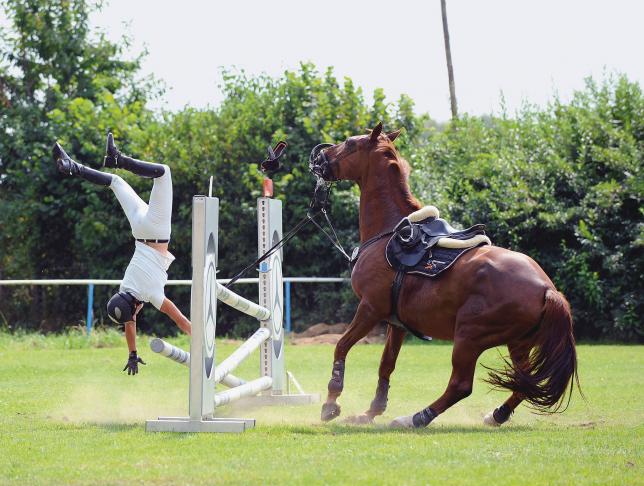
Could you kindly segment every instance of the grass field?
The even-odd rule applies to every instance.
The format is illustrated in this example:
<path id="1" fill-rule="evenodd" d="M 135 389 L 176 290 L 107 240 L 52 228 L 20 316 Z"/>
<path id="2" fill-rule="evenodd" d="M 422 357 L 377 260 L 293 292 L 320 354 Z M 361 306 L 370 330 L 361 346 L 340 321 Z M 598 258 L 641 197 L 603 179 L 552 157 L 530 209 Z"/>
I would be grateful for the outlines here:
<path id="1" fill-rule="evenodd" d="M 521 405 L 509 424 L 497 430 L 482 427 L 482 416 L 503 401 L 508 393 L 492 391 L 481 380 L 485 371 L 479 366 L 473 395 L 446 412 L 424 431 L 392 431 L 384 427 L 394 416 L 413 413 L 431 402 L 444 390 L 450 370 L 450 346 L 439 344 L 405 344 L 392 380 L 389 408 L 377 426 L 351 426 L 340 423 L 320 424 L 319 406 L 224 411 L 231 415 L 256 417 L 258 427 L 241 435 L 201 435 L 145 434 L 143 420 L 161 415 L 184 415 L 187 411 L 187 369 L 146 350 L 145 340 L 139 345 L 147 364 L 136 378 L 120 372 L 128 355 L 119 335 L 109 334 L 95 336 L 91 343 L 78 336 L 0 336 L 0 483 L 28 484 L 250 484 L 552 484 L 643 484 L 644 390 L 644 346 L 579 345 L 578 350 L 580 375 L 587 403 L 575 394 L 567 413 L 540 417 Z M 348 357 L 345 392 L 340 401 L 344 417 L 366 410 L 375 388 L 381 345 L 356 346 Z M 330 373 L 332 346 L 287 347 L 288 366 L 307 391 L 323 393 Z M 242 377 L 257 376 L 257 357 L 252 358 L 237 372 Z M 498 363 L 498 352 L 489 350 L 480 361 L 488 365 Z M 220 359 L 234 347 L 224 342 L 216 348 Z M 187 348 L 186 339 L 172 341 Z"/>

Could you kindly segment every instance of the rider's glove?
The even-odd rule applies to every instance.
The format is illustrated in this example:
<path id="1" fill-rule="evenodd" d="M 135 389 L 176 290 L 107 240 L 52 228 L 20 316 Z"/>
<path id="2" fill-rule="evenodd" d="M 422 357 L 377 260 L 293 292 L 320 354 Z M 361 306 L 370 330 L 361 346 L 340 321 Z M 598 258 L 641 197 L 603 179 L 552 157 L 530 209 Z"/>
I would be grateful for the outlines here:
<path id="1" fill-rule="evenodd" d="M 131 352 L 130 352 L 128 360 L 126 365 L 122 371 L 128 371 L 128 375 L 134 375 L 138 373 L 138 362 L 144 365 L 146 364 L 137 354 L 136 350 Z"/>

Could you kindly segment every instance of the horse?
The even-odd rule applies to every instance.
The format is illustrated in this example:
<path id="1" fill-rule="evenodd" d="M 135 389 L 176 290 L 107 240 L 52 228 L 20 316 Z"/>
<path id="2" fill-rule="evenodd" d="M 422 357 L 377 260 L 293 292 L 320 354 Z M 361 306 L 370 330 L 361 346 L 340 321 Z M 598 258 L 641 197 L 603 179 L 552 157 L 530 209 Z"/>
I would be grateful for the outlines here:
<path id="1" fill-rule="evenodd" d="M 421 205 L 411 192 L 409 184 L 410 165 L 403 159 L 393 143 L 402 131 L 384 132 L 381 122 L 369 134 L 350 137 L 340 144 L 321 144 L 312 151 L 310 162 L 312 173 L 328 183 L 340 180 L 354 181 L 360 189 L 359 214 L 360 250 L 351 274 L 352 287 L 359 300 L 356 312 L 349 327 L 336 345 L 327 398 L 322 407 L 321 420 L 328 421 L 340 416 L 341 408 L 337 401 L 344 388 L 345 360 L 350 349 L 378 323 L 388 322 L 386 340 L 378 372 L 379 377 L 375 395 L 367 412 L 352 419 L 358 423 L 371 423 L 386 410 L 390 379 L 407 330 L 440 339 L 453 341 L 451 377 L 443 394 L 418 413 L 396 418 L 389 426 L 408 428 L 424 427 L 454 404 L 471 394 L 476 363 L 482 352 L 490 348 L 507 345 L 510 355 L 500 370 L 489 369 L 489 376 L 486 381 L 495 387 L 509 390 L 512 394 L 502 405 L 485 415 L 484 424 L 497 427 L 507 421 L 520 403 L 525 401 L 540 414 L 566 410 L 575 382 L 580 391 L 572 316 L 569 303 L 538 264 L 527 255 L 492 245 L 479 246 L 462 255 L 449 269 L 437 278 L 426 278 L 410 274 L 406 275 L 395 304 L 391 289 L 396 274 L 385 258 L 386 235 L 404 218 L 421 209 Z"/>

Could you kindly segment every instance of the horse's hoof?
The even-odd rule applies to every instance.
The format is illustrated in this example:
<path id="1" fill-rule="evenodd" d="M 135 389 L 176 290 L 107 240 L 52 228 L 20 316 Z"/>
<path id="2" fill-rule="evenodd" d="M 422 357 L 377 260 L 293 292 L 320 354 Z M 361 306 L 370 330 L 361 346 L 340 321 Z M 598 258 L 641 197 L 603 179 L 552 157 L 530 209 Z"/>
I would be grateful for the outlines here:
<path id="1" fill-rule="evenodd" d="M 341 409 L 339 405 L 335 402 L 327 402 L 322 405 L 321 416 L 321 421 L 327 422 L 334 419 L 340 415 Z"/>
<path id="2" fill-rule="evenodd" d="M 486 414 L 483 420 L 483 423 L 488 426 L 495 427 L 500 427 L 502 423 L 499 423 L 495 420 L 493 412 L 488 412 L 490 413 Z"/>
<path id="3" fill-rule="evenodd" d="M 363 415 L 347 417 L 346 422 L 347 423 L 358 425 L 366 425 L 373 424 L 374 422 L 374 418 L 366 414 L 361 414 Z"/>
<path id="4" fill-rule="evenodd" d="M 413 416 L 400 416 L 402 417 L 398 417 L 392 421 L 389 425 L 390 428 L 415 428 L 413 421 Z"/>

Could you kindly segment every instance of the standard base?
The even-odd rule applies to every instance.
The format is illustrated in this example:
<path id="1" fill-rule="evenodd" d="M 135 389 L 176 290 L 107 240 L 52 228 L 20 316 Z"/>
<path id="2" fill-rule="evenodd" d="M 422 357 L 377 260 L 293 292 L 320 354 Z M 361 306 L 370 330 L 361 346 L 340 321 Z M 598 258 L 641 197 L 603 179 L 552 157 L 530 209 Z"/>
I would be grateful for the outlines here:
<path id="1" fill-rule="evenodd" d="M 269 395 L 260 395 L 244 398 L 236 402 L 243 406 L 291 406 L 305 405 L 317 403 L 320 401 L 320 394 L 305 394 L 283 395 Z"/>
<path id="2" fill-rule="evenodd" d="M 159 417 L 159 420 L 150 420 L 146 421 L 146 432 L 178 432 L 182 433 L 193 432 L 228 433 L 240 433 L 255 427 L 255 419 L 235 418 L 216 418 L 197 420 L 193 420 L 188 417 Z"/>

